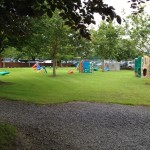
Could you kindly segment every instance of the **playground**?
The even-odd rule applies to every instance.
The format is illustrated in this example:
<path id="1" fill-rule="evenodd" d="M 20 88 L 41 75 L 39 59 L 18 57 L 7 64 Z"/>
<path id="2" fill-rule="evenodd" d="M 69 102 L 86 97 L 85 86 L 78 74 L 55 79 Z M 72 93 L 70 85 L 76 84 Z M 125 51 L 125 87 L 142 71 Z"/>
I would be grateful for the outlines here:
<path id="1" fill-rule="evenodd" d="M 145 55 L 142 57 L 135 58 L 135 70 L 134 68 L 135 72 L 135 76 L 137 77 L 144 78 L 142 77 L 146 78 L 149 78 L 150 76 L 150 57 L 146 55 Z"/>
<path id="2" fill-rule="evenodd" d="M 57 77 L 51 77 L 52 69 L 46 67 L 47 74 L 42 68 L 42 71 L 36 70 L 32 68 L 4 68 L 11 73 L 0 76 L 0 119 L 2 123 L 8 122 L 12 125 L 6 125 L 0 124 L 0 131 L 1 135 L 0 150 L 7 145 L 8 147 L 15 142 L 11 140 L 16 136 L 16 132 L 20 131 L 17 143 L 19 143 L 18 147 L 21 146 L 27 149 L 34 149 L 38 150 L 45 149 L 66 149 L 64 150 L 88 149 L 91 147 L 95 149 L 99 148 L 104 149 L 124 149 L 125 147 L 132 149 L 141 147 L 145 149 L 149 148 L 149 116 L 150 114 L 149 107 L 137 106 L 125 106 L 126 105 L 139 105 L 150 106 L 150 83 L 149 78 L 136 78 L 133 70 L 100 72 L 102 71 L 95 71 L 91 73 L 79 73 L 79 71 L 74 68 L 58 68 L 57 73 Z M 69 75 L 68 70 L 74 71 Z M 4 72 L 1 67 L 0 72 Z M 124 106 L 118 104 L 125 104 Z"/>
<path id="3" fill-rule="evenodd" d="M 44 71 L 39 73 L 31 68 L 0 68 L 0 72 L 6 70 L 11 73 L 4 76 L 0 76 L 0 98 L 8 99 L 40 104 L 47 104 L 62 103 L 76 101 L 88 101 L 92 102 L 113 103 L 135 105 L 150 105 L 150 83 L 149 78 L 136 78 L 133 70 L 115 71 L 103 72 L 99 71 L 95 71 L 92 73 L 79 73 L 79 71 L 74 68 L 57 68 L 57 77 L 51 77 L 52 69 L 46 67 L 47 73 Z M 68 70 L 72 70 L 74 74 L 68 74 Z"/>

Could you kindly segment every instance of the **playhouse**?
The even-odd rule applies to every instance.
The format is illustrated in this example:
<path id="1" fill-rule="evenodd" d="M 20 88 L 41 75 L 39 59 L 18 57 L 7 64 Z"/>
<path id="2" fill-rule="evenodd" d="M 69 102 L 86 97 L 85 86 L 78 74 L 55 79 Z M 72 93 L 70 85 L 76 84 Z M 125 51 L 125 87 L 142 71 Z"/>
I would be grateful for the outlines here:
<path id="1" fill-rule="evenodd" d="M 150 57 L 146 55 L 145 55 L 142 57 L 135 58 L 135 68 L 134 66 L 135 76 L 138 77 L 150 77 Z"/>
<path id="2" fill-rule="evenodd" d="M 92 73 L 93 69 L 93 65 L 91 61 L 81 61 L 79 64 L 78 68 L 80 73 Z"/>

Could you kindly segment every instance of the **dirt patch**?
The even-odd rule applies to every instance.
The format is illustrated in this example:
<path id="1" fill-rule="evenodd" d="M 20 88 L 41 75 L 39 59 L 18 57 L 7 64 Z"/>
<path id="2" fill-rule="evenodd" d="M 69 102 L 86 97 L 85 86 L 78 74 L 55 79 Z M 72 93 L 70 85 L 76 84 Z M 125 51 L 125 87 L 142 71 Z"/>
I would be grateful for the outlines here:
<path id="1" fill-rule="evenodd" d="M 14 84 L 10 82 L 6 82 L 0 81 L 0 87 L 2 84 L 2 86 L 6 85 L 10 85 Z"/>

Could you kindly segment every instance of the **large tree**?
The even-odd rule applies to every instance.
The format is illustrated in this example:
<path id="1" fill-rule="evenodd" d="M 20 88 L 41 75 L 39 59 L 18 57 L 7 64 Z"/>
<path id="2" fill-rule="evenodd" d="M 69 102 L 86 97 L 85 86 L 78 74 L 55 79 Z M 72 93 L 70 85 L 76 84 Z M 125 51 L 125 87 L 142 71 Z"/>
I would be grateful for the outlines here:
<path id="1" fill-rule="evenodd" d="M 126 35 L 125 28 L 122 26 L 118 26 L 112 23 L 110 24 L 105 23 L 107 22 L 102 22 L 100 25 L 98 30 L 97 31 L 93 31 L 93 46 L 97 54 L 102 60 L 107 59 L 111 59 L 119 61 L 124 60 L 132 59 L 136 57 L 137 55 L 135 44 L 133 41 L 134 40 L 129 39 Z"/>
<path id="2" fill-rule="evenodd" d="M 61 11 L 60 16 L 65 20 L 66 24 L 72 28 L 72 29 L 79 30 L 81 35 L 86 38 L 90 40 L 90 35 L 86 26 L 92 23 L 95 23 L 93 15 L 95 13 L 99 13 L 102 17 L 102 19 L 106 19 L 108 21 L 112 20 L 115 18 L 117 19 L 118 23 L 121 23 L 121 18 L 115 12 L 114 8 L 111 6 L 109 6 L 102 1 L 104 0 L 49 0 L 1 0 L 0 3 L 0 50 L 1 52 L 4 48 L 3 43 L 3 34 L 10 37 L 13 36 L 17 37 L 24 36 L 28 33 L 29 19 L 30 17 L 34 17 L 41 16 L 47 13 L 49 17 L 52 17 L 54 12 L 56 8 L 60 10 Z M 138 12 L 142 11 L 140 7 L 139 8 L 140 4 L 149 0 L 131 0 L 130 2 L 131 4 L 131 8 L 134 10 L 136 7 Z"/>
<path id="3" fill-rule="evenodd" d="M 128 19 L 126 19 L 126 23 L 127 33 L 128 35 L 136 46 L 136 48 L 137 50 L 142 52 L 146 52 L 150 53 L 150 15 L 142 13 L 137 15 L 135 15 L 137 16 L 133 15 L 128 16 Z"/>
<path id="4" fill-rule="evenodd" d="M 118 41 L 119 36 L 118 29 L 117 31 L 115 27 L 114 27 L 112 23 L 110 24 L 105 23 L 107 22 L 102 22 L 100 25 L 98 30 L 93 32 L 93 44 L 95 49 L 97 53 L 101 58 L 102 59 L 114 59 L 115 57 L 116 46 Z"/>
<path id="5" fill-rule="evenodd" d="M 122 60 L 131 60 L 137 57 L 139 53 L 138 53 L 136 49 L 136 45 L 134 43 L 131 39 L 124 38 L 120 38 L 118 41 L 117 46 L 116 44 L 116 48 L 117 50 L 115 55 L 115 59 L 120 62 Z"/>
<path id="6" fill-rule="evenodd" d="M 52 17 L 54 12 L 56 8 L 60 10 L 61 11 L 60 16 L 65 20 L 67 25 L 71 26 L 72 28 L 76 30 L 80 30 L 81 35 L 89 39 L 90 35 L 87 29 L 87 25 L 92 24 L 90 23 L 95 23 L 93 15 L 95 13 L 99 13 L 102 17 L 102 19 L 105 19 L 105 15 L 107 21 L 112 20 L 115 18 L 117 19 L 118 23 L 121 23 L 121 19 L 115 12 L 113 7 L 108 5 L 103 2 L 103 0 L 1 0 L 0 3 L 0 35 L 3 31 L 4 32 L 8 34 L 12 34 L 13 33 L 17 35 L 24 35 L 26 30 L 26 26 L 28 26 L 28 18 L 30 17 L 34 17 L 43 15 L 43 14 L 47 13 L 49 17 Z M 141 12 L 140 4 L 149 0 L 131 0 L 130 2 L 133 9 L 137 8 L 137 11 Z"/>
<path id="7" fill-rule="evenodd" d="M 68 26 L 75 30 L 79 30 L 81 35 L 86 38 L 90 40 L 90 34 L 86 26 L 92 23 L 95 23 L 94 18 L 94 13 L 99 13 L 102 17 L 103 20 L 110 21 L 116 18 L 117 22 L 121 24 L 121 18 L 115 13 L 115 9 L 111 6 L 105 4 L 103 0 L 1 0 L 0 3 L 0 52 L 4 51 L 5 44 L 4 40 L 14 38 L 21 38 L 21 39 L 25 37 L 29 30 L 29 23 L 30 25 L 29 18 L 32 17 L 37 17 L 46 14 L 51 18 L 56 8 L 60 10 L 61 11 L 60 15 L 65 21 Z M 141 10 L 140 5 L 140 4 L 150 0 L 131 0 L 130 3 L 131 3 L 131 7 L 133 10 L 137 8 L 136 12 L 140 12 L 143 11 L 143 7 Z M 15 45 L 16 43 L 17 42 L 12 43 Z"/>
<path id="8" fill-rule="evenodd" d="M 64 0 L 13 0 L 1 0 L 0 3 L 0 27 L 1 31 L 12 33 L 12 32 L 16 34 L 19 32 L 20 34 L 24 34 L 24 30 L 26 26 L 28 23 L 27 19 L 29 15 L 30 16 L 33 17 L 40 16 L 46 13 L 50 16 L 51 18 L 56 8 L 62 11 L 60 14 L 61 17 L 66 20 L 66 24 L 70 26 L 75 29 L 79 29 L 82 35 L 88 38 L 89 36 L 88 32 L 87 32 L 85 24 L 95 23 L 93 15 L 95 13 L 99 13 L 102 17 L 107 16 L 108 18 L 107 17 L 108 20 L 112 19 L 117 18 L 117 20 L 120 24 L 120 17 L 115 14 L 113 6 L 109 6 L 102 1 L 104 0 L 90 0 L 88 1 L 84 0 L 82 4 L 82 0 L 68 0 L 70 1 Z"/>
<path id="9" fill-rule="evenodd" d="M 25 44 L 23 45 L 27 45 L 20 51 L 26 52 L 26 54 L 34 59 L 36 58 L 45 57 L 49 58 L 53 60 L 53 76 L 56 76 L 56 63 L 59 58 L 60 60 L 60 56 L 63 55 L 70 54 L 71 50 L 69 49 L 72 47 L 70 41 L 69 43 L 70 38 L 69 38 L 72 33 L 72 31 L 69 27 L 65 25 L 63 20 L 62 19 L 58 14 L 58 11 L 56 11 L 52 18 L 50 18 L 46 15 L 39 17 L 36 19 L 32 19 L 31 24 L 30 34 L 26 40 L 24 42 Z"/>
<path id="10" fill-rule="evenodd" d="M 72 49 L 72 51 L 71 51 L 75 58 L 76 57 L 80 57 L 82 59 L 87 58 L 91 56 L 91 54 L 92 50 L 91 52 L 92 46 L 92 41 L 90 41 L 84 38 L 78 34 L 76 33 L 78 32 L 75 32 L 69 36 L 70 49 Z"/>
<path id="11" fill-rule="evenodd" d="M 1 0 L 0 7 L 3 14 L 7 13 L 7 16 L 26 16 L 26 15 L 31 16 L 37 16 L 42 15 L 45 13 L 46 13 L 51 17 L 56 8 L 63 11 L 62 17 L 64 17 L 72 21 L 77 24 L 83 21 L 85 22 L 83 23 L 92 23 L 93 19 L 93 13 L 98 13 L 103 16 L 104 15 L 109 16 L 113 19 L 118 16 L 114 13 L 114 8 L 105 4 L 103 0 L 68 0 L 70 1 L 64 0 L 17 0 Z M 142 3 L 144 3 L 149 0 L 128 0 L 126 1 L 131 3 L 131 8 L 133 9 L 137 8 L 137 11 L 140 11 L 141 9 L 140 7 Z M 79 17 L 84 17 L 82 18 Z"/>

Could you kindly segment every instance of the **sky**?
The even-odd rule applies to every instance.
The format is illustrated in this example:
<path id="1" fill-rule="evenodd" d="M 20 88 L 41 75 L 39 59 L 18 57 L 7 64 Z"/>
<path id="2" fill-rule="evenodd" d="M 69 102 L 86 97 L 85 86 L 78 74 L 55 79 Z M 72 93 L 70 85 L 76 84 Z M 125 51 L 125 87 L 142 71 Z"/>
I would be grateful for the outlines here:
<path id="1" fill-rule="evenodd" d="M 130 7 L 130 3 L 127 2 L 130 0 L 105 0 L 103 1 L 110 5 L 114 6 L 115 9 L 116 7 L 116 12 L 120 15 L 121 15 L 121 11 L 124 9 L 125 9 L 127 14 L 130 14 L 132 9 Z M 150 2 L 145 3 L 147 4 L 146 11 L 148 11 L 150 14 Z"/>
<path id="2" fill-rule="evenodd" d="M 117 14 L 121 15 L 121 12 L 124 8 L 128 14 L 129 13 L 131 12 L 130 7 L 130 5 L 127 1 L 129 0 L 104 0 L 105 3 L 109 5 L 114 7 L 116 10 L 115 9 L 116 13 L 119 13 Z"/>
<path id="3" fill-rule="evenodd" d="M 122 17 L 126 16 L 130 14 L 131 14 L 131 10 L 132 10 L 130 7 L 130 3 L 129 5 L 128 0 L 104 0 L 104 4 L 105 3 L 109 5 L 114 7 L 115 8 L 115 12 Z M 101 16 L 100 16 L 97 14 L 95 14 L 96 26 L 91 25 L 95 28 L 97 28 L 99 24 L 99 23 L 101 20 Z M 145 10 L 149 15 L 150 13 L 150 2 L 147 2 L 147 6 Z M 124 16 L 122 12 L 123 8 L 125 10 L 125 14 Z"/>

